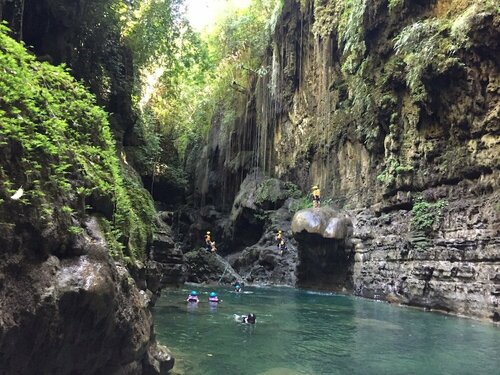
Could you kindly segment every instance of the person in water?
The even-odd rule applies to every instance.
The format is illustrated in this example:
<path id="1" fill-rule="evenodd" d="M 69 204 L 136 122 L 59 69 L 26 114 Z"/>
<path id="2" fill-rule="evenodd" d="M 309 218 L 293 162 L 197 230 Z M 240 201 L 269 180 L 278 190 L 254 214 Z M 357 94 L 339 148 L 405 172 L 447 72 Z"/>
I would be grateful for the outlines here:
<path id="1" fill-rule="evenodd" d="M 205 241 L 205 247 L 207 251 L 211 251 L 212 247 L 211 232 L 209 231 L 207 231 L 205 237 L 204 235 Z"/>
<path id="2" fill-rule="evenodd" d="M 199 301 L 198 293 L 197 292 L 193 290 L 194 291 L 191 291 L 186 300 L 187 302 L 194 303 L 198 303 Z"/>
<path id="3" fill-rule="evenodd" d="M 319 186 L 316 185 L 312 187 L 312 195 L 313 207 L 315 208 L 319 208 L 320 206 L 320 190 Z"/>
<path id="4" fill-rule="evenodd" d="M 242 282 L 241 284 L 238 282 L 237 282 L 234 284 L 235 292 L 241 292 L 242 290 Z"/>
<path id="5" fill-rule="evenodd" d="M 212 291 L 209 295 L 208 302 L 211 302 L 218 303 L 223 301 L 219 299 L 217 295 L 217 293 Z"/>
<path id="6" fill-rule="evenodd" d="M 255 314 L 251 313 L 247 315 L 244 315 L 240 318 L 242 318 L 242 323 L 249 324 L 255 324 L 256 322 L 256 318 Z"/>

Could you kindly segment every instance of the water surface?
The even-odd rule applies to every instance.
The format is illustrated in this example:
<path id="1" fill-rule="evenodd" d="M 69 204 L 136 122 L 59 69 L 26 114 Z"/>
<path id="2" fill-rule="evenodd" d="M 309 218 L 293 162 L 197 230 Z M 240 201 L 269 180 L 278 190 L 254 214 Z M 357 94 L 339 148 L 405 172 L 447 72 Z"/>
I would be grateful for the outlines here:
<path id="1" fill-rule="evenodd" d="M 430 374 L 443 375 L 500 374 L 500 328 L 490 324 L 376 302 L 353 297 L 303 291 L 287 288 L 246 288 L 244 293 L 236 293 L 226 288 L 215 289 L 223 300 L 221 304 L 213 306 L 206 302 L 211 289 L 199 288 L 201 302 L 196 306 L 189 305 L 184 301 L 190 289 L 164 290 L 154 310 L 156 330 L 159 340 L 172 350 L 177 360 L 173 374 L 199 375 L 294 375 L 298 374 L 317 375 L 347 374 L 352 375 Z M 257 315 L 257 324 L 253 326 L 239 323 L 234 320 L 234 314 L 246 314 L 251 312 Z"/>

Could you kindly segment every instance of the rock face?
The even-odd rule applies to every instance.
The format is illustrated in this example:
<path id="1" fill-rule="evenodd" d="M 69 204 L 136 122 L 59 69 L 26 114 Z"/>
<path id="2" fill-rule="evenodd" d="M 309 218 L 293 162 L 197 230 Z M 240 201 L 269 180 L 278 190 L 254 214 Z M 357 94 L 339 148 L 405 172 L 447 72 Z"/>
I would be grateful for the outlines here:
<path id="1" fill-rule="evenodd" d="M 302 209 L 294 215 L 292 222 L 292 232 L 298 243 L 298 252 L 297 285 L 304 287 L 323 288 L 344 292 L 353 291 L 352 278 L 353 256 L 352 257 L 350 237 L 353 232 L 351 220 L 338 211 L 328 207 Z"/>
<path id="2" fill-rule="evenodd" d="M 204 248 L 186 253 L 185 255 L 186 261 L 186 281 L 197 283 L 207 283 L 211 284 L 215 283 L 230 284 L 241 279 L 230 264 L 219 255 L 207 252 Z"/>
<path id="3" fill-rule="evenodd" d="M 293 237 L 290 226 L 291 216 L 289 209 L 290 205 L 293 201 L 289 200 L 284 206 L 277 210 L 266 211 L 267 218 L 267 222 L 264 228 L 264 232 L 258 241 L 254 244 L 245 248 L 241 251 L 230 255 L 228 259 L 237 272 L 241 275 L 242 279 L 248 283 L 255 283 L 261 285 L 279 285 L 296 286 L 297 280 L 296 274 L 297 256 L 297 243 Z M 281 254 L 277 244 L 276 235 L 278 230 L 282 230 L 287 249 Z"/>
<path id="4" fill-rule="evenodd" d="M 296 184 L 305 192 L 316 183 L 321 187 L 323 201 L 353 212 L 355 253 L 351 282 L 356 293 L 371 298 L 388 298 L 403 302 L 498 321 L 498 273 L 500 269 L 499 224 L 498 214 L 500 173 L 499 64 L 500 17 L 492 2 L 484 1 L 385 1 L 379 0 L 343 2 L 286 0 L 275 30 L 269 55 L 262 65 L 270 68 L 269 74 L 251 78 L 247 86 L 255 88 L 242 104 L 232 129 L 223 128 L 215 117 L 209 143 L 202 152 L 196 175 L 199 198 L 226 209 L 239 193 L 240 185 L 256 165 L 266 175 Z M 321 263 L 304 272 L 313 274 Z"/>
<path id="5" fill-rule="evenodd" d="M 183 283 L 184 279 L 184 256 L 181 250 L 174 241 L 171 227 L 173 214 L 170 212 L 158 212 L 155 224 L 155 230 L 153 234 L 153 242 L 150 250 L 149 259 L 146 263 L 144 280 L 146 281 L 145 289 L 151 291 L 154 303 L 159 296 L 161 289 L 168 285 L 178 285 Z"/>
<path id="6" fill-rule="evenodd" d="M 431 236 L 415 228 L 414 211 L 403 210 L 394 205 L 378 206 L 376 211 L 369 209 L 360 210 L 357 214 L 353 242 L 355 247 L 354 280 L 356 294 L 371 298 L 384 299 L 395 302 L 420 306 L 499 322 L 500 282 L 500 242 L 498 230 L 498 213 L 495 208 L 499 198 L 476 196 L 475 184 L 471 182 L 464 182 L 446 190 L 436 189 L 433 193 L 445 196 L 451 199 L 434 225 L 433 231 L 435 235 Z"/>
<path id="7" fill-rule="evenodd" d="M 152 316 L 147 306 L 149 301 L 147 295 L 136 287 L 126 268 L 114 263 L 109 257 L 104 246 L 104 240 L 95 221 L 87 222 L 87 233 L 79 237 L 74 247 L 79 251 L 63 256 L 40 253 L 34 242 L 19 244 L 20 237 L 13 232 L 13 226 L 2 228 L 2 239 L 6 238 L 9 245 L 1 255 L 0 264 L 0 303 L 2 314 L 0 322 L 0 372 L 7 375 L 22 374 L 157 374 L 166 374 L 173 365 L 173 359 L 165 348 L 158 345 L 154 337 Z M 21 245 L 24 251 L 14 251 Z"/>

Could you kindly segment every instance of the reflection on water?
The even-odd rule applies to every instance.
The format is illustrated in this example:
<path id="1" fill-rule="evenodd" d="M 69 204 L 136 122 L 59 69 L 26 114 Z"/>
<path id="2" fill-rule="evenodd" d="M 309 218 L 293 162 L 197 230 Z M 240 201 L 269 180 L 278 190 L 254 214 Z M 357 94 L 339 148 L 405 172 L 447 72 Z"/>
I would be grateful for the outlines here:
<path id="1" fill-rule="evenodd" d="M 429 313 L 356 298 L 324 293 L 305 292 L 288 288 L 246 288 L 246 295 L 223 289 L 216 290 L 224 303 L 210 304 L 206 301 L 211 290 L 200 289 L 200 304 L 186 304 L 185 299 L 188 290 L 166 290 L 154 310 L 157 335 L 160 340 L 170 348 L 177 359 L 173 374 L 198 375 L 204 374 L 245 375 L 294 375 L 298 374 L 317 375 L 347 374 L 351 375 L 392 374 L 437 374 L 442 375 L 497 374 L 500 367 L 498 348 L 500 344 L 500 329 L 494 326 L 449 316 Z M 256 314 L 257 324 L 249 325 L 235 321 L 234 314 L 245 315 L 251 313 Z"/>

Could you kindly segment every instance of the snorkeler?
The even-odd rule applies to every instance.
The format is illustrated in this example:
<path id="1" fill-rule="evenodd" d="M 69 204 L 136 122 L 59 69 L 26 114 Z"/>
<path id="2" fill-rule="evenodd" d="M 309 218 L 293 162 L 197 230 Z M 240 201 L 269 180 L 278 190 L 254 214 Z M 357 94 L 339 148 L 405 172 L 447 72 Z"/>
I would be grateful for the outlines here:
<path id="1" fill-rule="evenodd" d="M 222 300 L 218 298 L 217 293 L 212 291 L 209 295 L 208 302 L 212 302 L 217 303 L 222 302 Z"/>
<path id="2" fill-rule="evenodd" d="M 251 324 L 255 324 L 256 322 L 256 318 L 255 314 L 251 313 L 247 315 L 243 315 L 241 318 L 242 318 L 242 323 Z"/>
<path id="3" fill-rule="evenodd" d="M 198 294 L 197 292 L 193 290 L 188 296 L 186 300 L 187 302 L 192 303 L 198 303 L 199 301 Z"/>

